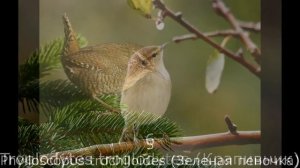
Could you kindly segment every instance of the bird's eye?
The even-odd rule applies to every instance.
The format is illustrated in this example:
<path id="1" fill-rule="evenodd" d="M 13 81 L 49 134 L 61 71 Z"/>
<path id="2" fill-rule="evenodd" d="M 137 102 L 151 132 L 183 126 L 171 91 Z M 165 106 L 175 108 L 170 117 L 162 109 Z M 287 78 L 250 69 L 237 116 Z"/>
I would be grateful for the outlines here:
<path id="1" fill-rule="evenodd" d="M 156 51 L 155 53 L 154 53 L 150 56 L 155 57 L 157 56 L 157 55 Z"/>
<path id="2" fill-rule="evenodd" d="M 145 66 L 147 65 L 147 62 L 144 60 L 142 60 L 141 63 L 144 67 Z"/>

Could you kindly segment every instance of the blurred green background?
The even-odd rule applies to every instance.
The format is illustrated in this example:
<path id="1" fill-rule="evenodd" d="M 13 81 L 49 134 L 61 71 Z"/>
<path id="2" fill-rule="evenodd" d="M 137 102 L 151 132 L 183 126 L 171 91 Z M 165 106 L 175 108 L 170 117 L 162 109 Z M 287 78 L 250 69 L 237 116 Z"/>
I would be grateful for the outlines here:
<path id="1" fill-rule="evenodd" d="M 171 101 L 166 116 L 175 121 L 181 126 L 185 136 L 205 134 L 227 131 L 224 119 L 225 114 L 229 114 L 231 118 L 238 126 L 238 130 L 260 130 L 260 80 L 249 72 L 243 67 L 230 59 L 226 58 L 226 64 L 220 86 L 215 94 L 209 94 L 205 88 L 205 73 L 206 63 L 209 55 L 213 53 L 213 48 L 201 40 L 195 41 L 188 41 L 177 44 L 172 44 L 167 47 L 164 53 L 165 64 L 171 76 L 173 85 Z M 186 30 L 169 18 L 165 19 L 165 28 L 161 31 L 156 29 L 154 21 L 146 19 L 128 6 L 126 0 L 62 0 L 44 0 L 40 2 L 40 45 L 44 44 L 58 37 L 63 37 L 63 32 L 62 15 L 66 12 L 76 32 L 81 34 L 88 39 L 89 45 L 93 45 L 110 42 L 131 42 L 146 45 L 162 44 L 163 42 L 170 41 L 174 35 L 180 35 L 188 33 Z M 211 7 L 211 1 L 207 0 L 165 0 L 166 5 L 175 11 L 181 11 L 184 17 L 191 23 L 203 31 L 211 31 L 231 28 L 230 25 L 222 18 L 216 14 Z M 248 21 L 260 21 L 260 0 L 224 0 L 238 19 Z M 234 146 L 213 148 L 197 151 L 195 152 L 211 152 L 215 155 L 237 155 L 248 156 L 260 154 L 260 145 L 248 145 L 246 146 Z M 241 46 L 238 40 L 231 40 L 227 46 L 234 52 Z M 259 47 L 260 45 L 260 35 L 250 34 Z M 65 78 L 64 74 L 61 70 L 54 73 L 54 78 Z M 215 39 L 220 42 L 223 39 Z"/>

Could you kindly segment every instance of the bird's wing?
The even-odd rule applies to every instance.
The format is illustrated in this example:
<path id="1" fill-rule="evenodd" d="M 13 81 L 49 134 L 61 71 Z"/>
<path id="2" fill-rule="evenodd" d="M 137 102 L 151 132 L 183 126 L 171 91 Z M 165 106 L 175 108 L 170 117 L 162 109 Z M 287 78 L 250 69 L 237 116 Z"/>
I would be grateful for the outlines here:
<path id="1" fill-rule="evenodd" d="M 109 58 L 103 54 L 107 54 L 98 51 L 88 50 L 84 50 L 77 53 L 76 53 L 69 57 L 65 58 L 64 59 L 65 64 L 69 65 L 73 65 L 71 66 L 74 67 L 95 71 L 112 74 L 113 73 L 121 71 L 126 71 L 127 66 L 126 63 L 127 62 L 129 58 L 125 56 L 121 53 L 112 58 Z"/>
<path id="2" fill-rule="evenodd" d="M 127 68 L 127 63 L 129 59 L 129 58 L 134 52 L 140 48 L 140 46 L 135 46 L 130 48 L 125 45 L 121 44 L 111 44 L 107 43 L 109 44 L 103 44 L 100 46 L 94 46 L 83 48 L 78 52 L 72 54 L 64 58 L 65 61 L 74 66 L 91 70 L 95 70 L 100 72 L 107 73 L 111 74 L 126 70 Z M 111 48 L 119 48 L 116 50 L 111 50 Z"/>
<path id="3" fill-rule="evenodd" d="M 151 71 L 149 70 L 145 70 L 141 72 L 136 75 L 128 76 L 125 78 L 125 83 L 124 83 L 122 91 L 125 91 L 133 86 L 139 81 L 144 78 L 147 74 L 151 73 Z"/>

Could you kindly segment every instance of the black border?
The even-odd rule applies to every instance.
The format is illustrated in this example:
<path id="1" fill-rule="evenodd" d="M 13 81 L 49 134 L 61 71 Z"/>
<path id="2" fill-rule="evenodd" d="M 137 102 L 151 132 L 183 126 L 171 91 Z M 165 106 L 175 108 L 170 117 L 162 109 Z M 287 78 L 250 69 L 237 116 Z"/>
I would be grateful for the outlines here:
<path id="1" fill-rule="evenodd" d="M 10 1 L 4 4 L 3 6 L 4 9 L 0 11 L 2 25 L 1 26 L 2 31 L 1 32 L 1 55 L 0 76 L 1 80 L 0 81 L 1 86 L 0 97 L 1 112 L 0 121 L 1 134 L 0 141 L 0 153 L 9 153 L 17 156 L 17 141 L 18 143 L 17 134 L 17 106 L 17 99 L 18 94 L 17 90 L 18 84 L 17 86 L 18 77 L 17 79 L 18 71 L 18 51 L 17 44 L 18 34 L 16 33 L 18 30 L 18 25 L 16 20 L 18 17 L 18 11 L 15 7 L 17 6 L 17 1 Z"/>
<path id="2" fill-rule="evenodd" d="M 298 55 L 299 51 L 299 41 L 299 30 L 298 26 L 295 26 L 295 20 L 299 16 L 299 9 L 295 9 L 299 6 L 283 1 L 282 7 L 284 20 L 282 24 L 283 44 L 283 99 L 283 134 L 282 138 L 283 138 L 282 144 L 283 148 L 283 156 L 294 156 L 295 160 L 295 156 L 294 152 L 297 152 L 299 156 L 299 147 L 296 146 L 300 143 L 299 131 L 299 120 L 298 116 L 299 110 L 299 76 L 299 59 Z"/>

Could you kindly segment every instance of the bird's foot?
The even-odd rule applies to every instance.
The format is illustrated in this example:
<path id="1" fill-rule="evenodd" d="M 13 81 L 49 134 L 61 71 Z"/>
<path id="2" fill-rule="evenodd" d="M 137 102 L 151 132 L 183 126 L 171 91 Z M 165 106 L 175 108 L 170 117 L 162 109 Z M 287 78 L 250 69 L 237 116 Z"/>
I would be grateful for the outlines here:
<path id="1" fill-rule="evenodd" d="M 163 133 L 163 137 L 161 139 L 157 140 L 157 142 L 161 147 L 163 149 L 167 151 L 174 151 L 172 148 L 173 141 L 171 140 L 169 136 L 165 133 Z"/>
<path id="2" fill-rule="evenodd" d="M 124 128 L 124 129 L 123 131 L 120 139 L 119 142 L 134 142 L 135 138 L 133 129 L 131 128 L 133 127 L 128 127 L 130 128 Z"/>
<path id="3" fill-rule="evenodd" d="M 135 125 L 130 127 L 125 127 L 123 131 L 122 135 L 119 141 L 120 142 L 138 142 L 139 140 L 137 136 L 138 134 L 138 127 Z"/>

